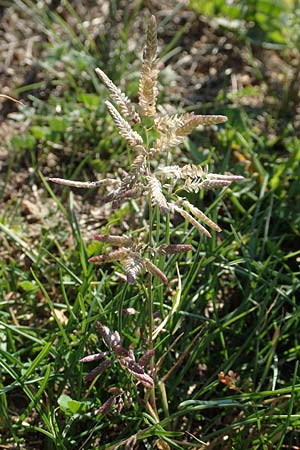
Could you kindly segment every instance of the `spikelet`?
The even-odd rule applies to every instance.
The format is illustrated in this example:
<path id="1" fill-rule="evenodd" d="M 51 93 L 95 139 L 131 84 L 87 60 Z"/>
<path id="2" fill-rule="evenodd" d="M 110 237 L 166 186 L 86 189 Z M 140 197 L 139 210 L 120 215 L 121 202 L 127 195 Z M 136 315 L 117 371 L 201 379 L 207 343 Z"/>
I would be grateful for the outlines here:
<path id="1" fill-rule="evenodd" d="M 151 376 L 147 374 L 144 370 L 144 368 L 130 358 L 120 358 L 120 362 L 125 369 L 136 379 L 141 382 L 144 386 L 151 390 L 152 386 L 153 388 L 154 382 Z"/>
<path id="2" fill-rule="evenodd" d="M 93 239 L 96 240 L 100 241 L 104 243 L 108 243 L 112 245 L 113 246 L 120 246 L 131 247 L 133 242 L 132 243 L 132 239 L 125 236 L 110 235 L 96 234 L 95 234 Z"/>
<path id="3" fill-rule="evenodd" d="M 159 278 L 163 281 L 163 283 L 167 284 L 168 282 L 167 278 L 163 272 L 154 264 L 149 260 L 145 258 L 143 259 L 143 263 L 145 270 L 149 272 L 153 275 Z"/>
<path id="4" fill-rule="evenodd" d="M 112 332 L 109 328 L 101 323 L 102 322 L 97 321 L 96 324 L 96 328 L 99 333 L 107 345 L 112 348 L 119 347 L 121 344 L 121 339 L 119 333 L 116 331 Z"/>
<path id="5" fill-rule="evenodd" d="M 200 210 L 189 202 L 188 200 L 183 200 L 179 202 L 186 208 L 196 217 L 206 224 L 209 227 L 213 229 L 218 232 L 222 231 L 220 227 L 208 217 Z"/>
<path id="6" fill-rule="evenodd" d="M 162 214 L 166 214 L 169 213 L 169 209 L 168 204 L 164 195 L 162 191 L 162 187 L 160 181 L 154 176 L 147 176 L 148 183 L 151 197 L 153 204 L 159 205 L 158 206 Z"/>
<path id="7" fill-rule="evenodd" d="M 170 254 L 176 254 L 190 251 L 191 249 L 192 251 L 192 246 L 187 244 L 163 244 L 156 248 L 156 252 L 159 254 L 163 255 Z"/>
<path id="8" fill-rule="evenodd" d="M 192 178 L 204 178 L 206 177 L 208 173 L 207 168 L 203 169 L 203 167 L 197 165 L 191 164 L 186 164 L 188 165 L 184 165 L 181 169 L 181 176 L 183 179 Z"/>
<path id="9" fill-rule="evenodd" d="M 136 184 L 140 177 L 145 172 L 146 166 L 146 156 L 143 154 L 139 154 L 135 159 L 132 164 L 129 172 L 122 181 L 119 189 L 114 193 L 113 204 L 114 207 L 118 207 L 121 200 L 123 200 Z"/>
<path id="10" fill-rule="evenodd" d="M 140 114 L 144 116 L 154 116 L 156 112 L 156 101 L 158 93 L 157 84 L 158 71 L 157 64 L 157 35 L 156 20 L 154 16 L 150 17 L 147 34 L 147 39 L 143 54 L 143 62 L 138 92 L 139 100 Z"/>
<path id="11" fill-rule="evenodd" d="M 185 114 L 181 115 L 176 114 L 174 115 L 170 115 L 156 116 L 154 119 L 155 126 L 157 130 L 161 133 L 169 135 L 173 129 L 174 130 L 179 127 L 185 124 L 185 117 L 186 117 L 190 114 L 188 113 Z"/>
<path id="12" fill-rule="evenodd" d="M 156 170 L 156 174 L 160 175 L 163 178 L 172 179 L 172 185 L 175 185 L 180 178 L 186 181 L 180 188 L 190 192 L 199 192 L 200 189 L 211 189 L 219 187 L 225 187 L 229 185 L 234 181 L 239 181 L 243 179 L 243 176 L 212 174 L 208 173 L 207 168 L 191 164 L 187 164 L 180 168 L 180 167 L 176 165 L 172 166 L 160 167 Z"/>
<path id="13" fill-rule="evenodd" d="M 150 349 L 139 359 L 138 364 L 143 367 L 146 367 L 150 362 L 152 358 L 155 354 L 155 350 L 154 349 Z"/>
<path id="14" fill-rule="evenodd" d="M 145 172 L 146 166 L 146 156 L 143 154 L 141 154 L 137 156 L 132 163 L 130 168 L 130 172 L 135 173 L 139 173 L 141 174 Z"/>
<path id="15" fill-rule="evenodd" d="M 218 187 L 228 186 L 234 181 L 240 181 L 244 179 L 244 178 L 245 177 L 236 175 L 218 174 L 207 174 L 206 178 L 203 182 L 203 188 L 206 189 L 210 189 Z"/>
<path id="16" fill-rule="evenodd" d="M 189 134 L 198 126 L 203 125 L 212 125 L 217 124 L 224 123 L 227 121 L 227 117 L 222 115 L 195 115 L 191 112 L 185 121 L 183 125 L 182 125 L 177 129 L 176 134 L 180 136 L 181 135 L 187 136 Z"/>
<path id="17" fill-rule="evenodd" d="M 108 400 L 107 400 L 102 404 L 100 408 L 95 411 L 95 414 L 102 414 L 102 416 L 104 416 L 108 414 L 111 410 L 112 408 L 116 403 L 116 398 L 114 397 L 109 397 Z"/>
<path id="18" fill-rule="evenodd" d="M 109 101 L 105 101 L 105 104 L 108 109 L 111 116 L 114 122 L 117 127 L 120 134 L 127 142 L 130 147 L 139 151 L 139 152 L 147 153 L 143 146 L 143 141 L 141 136 L 137 132 L 133 131 L 129 123 L 124 119 L 113 105 Z"/>
<path id="19" fill-rule="evenodd" d="M 207 172 L 202 169 L 202 167 L 194 165 L 186 165 L 181 168 L 176 165 L 173 166 L 159 167 L 156 171 L 162 178 L 171 180 L 171 185 L 175 186 L 177 182 L 181 179 L 185 180 L 185 184 L 180 188 L 189 191 L 193 191 L 198 192 L 201 187 L 202 187 L 203 179 L 204 181 L 207 174 Z"/>
<path id="20" fill-rule="evenodd" d="M 182 178 L 186 179 L 183 189 L 184 189 L 190 192 L 197 192 L 201 189 L 205 189 L 207 190 L 216 188 L 229 186 L 233 181 L 239 181 L 243 179 L 243 176 L 213 174 L 209 173 L 205 170 L 199 166 L 193 165 L 185 165 L 181 170 Z"/>
<path id="21" fill-rule="evenodd" d="M 177 205 L 173 203 L 172 206 L 172 210 L 178 212 L 181 216 L 202 233 L 206 235 L 207 237 L 211 237 L 211 235 L 208 230 L 204 227 L 190 214 L 182 208 Z"/>
<path id="22" fill-rule="evenodd" d="M 84 182 L 66 179 L 49 177 L 48 179 L 47 177 L 47 181 L 53 182 L 57 184 L 66 185 L 64 186 L 83 188 L 87 189 L 94 188 L 104 185 L 118 184 L 120 180 L 110 179 L 105 179 L 96 181 L 88 182 Z"/>
<path id="23" fill-rule="evenodd" d="M 130 249 L 122 248 L 121 249 L 113 251 L 107 254 L 99 255 L 89 258 L 88 262 L 97 263 L 103 263 L 110 262 L 118 260 L 122 260 L 124 259 L 128 256 L 129 250 Z"/>
<path id="24" fill-rule="evenodd" d="M 107 351 L 105 352 L 101 352 L 99 353 L 86 356 L 80 359 L 79 362 L 84 363 L 98 361 L 106 356 L 108 356 L 109 353 Z"/>
<path id="25" fill-rule="evenodd" d="M 160 175 L 163 178 L 172 179 L 176 185 L 177 180 L 182 178 L 182 170 L 179 166 L 175 165 L 171 166 L 159 167 L 156 171 L 156 173 Z"/>
<path id="26" fill-rule="evenodd" d="M 123 262 L 123 265 L 125 269 L 127 281 L 130 284 L 134 284 L 136 280 L 136 278 L 141 272 L 143 268 L 142 258 L 139 255 L 131 253 Z"/>
<path id="27" fill-rule="evenodd" d="M 140 122 L 140 117 L 136 112 L 133 105 L 129 99 L 109 78 L 100 68 L 96 68 L 95 70 L 97 74 L 109 91 L 111 99 L 116 103 L 124 117 L 130 121 L 136 124 Z"/>
<path id="28" fill-rule="evenodd" d="M 214 124 L 223 123 L 227 121 L 227 117 L 220 115 L 196 115 L 192 113 L 187 113 L 180 116 L 175 115 L 170 118 L 169 122 L 162 122 L 166 126 L 166 130 L 156 142 L 154 147 L 151 150 L 151 154 L 171 149 L 181 144 L 186 136 L 188 136 L 197 126 L 202 125 L 210 125 Z M 158 121 L 158 125 L 162 128 L 162 123 Z"/>
<path id="29" fill-rule="evenodd" d="M 88 382 L 89 382 L 93 381 L 95 377 L 102 373 L 106 370 L 112 365 L 112 361 L 110 360 L 105 360 L 91 371 L 90 373 L 85 376 L 85 380 Z"/>

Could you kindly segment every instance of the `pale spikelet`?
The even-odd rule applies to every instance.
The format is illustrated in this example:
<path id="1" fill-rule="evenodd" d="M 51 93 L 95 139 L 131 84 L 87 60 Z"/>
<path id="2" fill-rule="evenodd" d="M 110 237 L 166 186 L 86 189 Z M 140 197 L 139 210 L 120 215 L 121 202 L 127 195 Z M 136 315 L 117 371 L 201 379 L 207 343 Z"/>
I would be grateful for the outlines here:
<path id="1" fill-rule="evenodd" d="M 244 177 L 242 176 L 226 174 L 211 174 L 211 173 L 207 175 L 207 177 L 209 180 L 210 181 L 218 180 L 219 181 L 226 181 L 232 183 L 230 182 L 236 181 L 240 181 L 244 179 Z"/>
<path id="2" fill-rule="evenodd" d="M 148 27 L 147 39 L 143 54 L 143 63 L 141 73 L 141 77 L 138 90 L 140 113 L 144 116 L 154 116 L 156 112 L 156 101 L 158 93 L 157 84 L 158 71 L 157 64 L 157 39 L 156 20 L 154 16 L 151 16 Z"/>
<path id="3" fill-rule="evenodd" d="M 152 15 L 149 20 L 147 32 L 147 38 L 143 53 L 143 56 L 144 60 L 149 61 L 151 62 L 156 60 L 157 56 L 157 28 L 156 19 L 154 15 Z"/>
<path id="4" fill-rule="evenodd" d="M 119 180 L 113 179 L 105 179 L 97 181 L 88 182 L 84 182 L 72 180 L 68 180 L 66 179 L 49 177 L 47 180 L 48 181 L 63 185 L 72 187 L 85 188 L 89 189 L 90 188 L 95 188 L 103 185 L 108 186 L 106 185 L 119 184 Z"/>
<path id="5" fill-rule="evenodd" d="M 95 234 L 93 238 L 95 240 L 100 241 L 104 243 L 108 243 L 114 246 L 120 246 L 131 247 L 132 245 L 132 239 L 125 236 L 110 235 L 96 234 Z"/>
<path id="6" fill-rule="evenodd" d="M 134 255 L 132 254 L 123 261 L 123 265 L 126 273 L 127 282 L 130 284 L 134 284 L 136 280 L 136 278 L 141 272 L 143 268 L 142 258 L 138 255 Z"/>
<path id="7" fill-rule="evenodd" d="M 145 154 L 138 154 L 132 163 L 130 168 L 130 172 L 133 173 L 138 173 L 142 174 L 145 172 L 146 166 L 146 158 Z"/>
<path id="8" fill-rule="evenodd" d="M 178 179 L 182 178 L 182 169 L 178 166 L 176 165 L 171 166 L 159 167 L 155 172 L 164 178 L 166 178 L 171 179 L 169 178 L 175 179 L 174 181 L 174 185 Z"/>
<path id="9" fill-rule="evenodd" d="M 196 220 L 195 220 L 193 216 L 183 209 L 177 205 L 176 204 L 172 204 L 172 209 L 178 212 L 181 216 L 202 233 L 206 235 L 207 237 L 211 237 L 211 235 L 208 230 L 204 227 Z"/>
<path id="10" fill-rule="evenodd" d="M 174 115 L 170 115 L 156 116 L 154 119 L 155 126 L 157 130 L 161 133 L 168 135 L 177 128 L 183 125 L 187 119 L 188 115 L 189 116 L 193 114 L 186 113 L 181 115 L 176 114 Z"/>
<path id="11" fill-rule="evenodd" d="M 100 352 L 100 353 L 89 355 L 80 359 L 79 362 L 84 363 L 97 361 L 101 359 L 109 354 L 108 352 Z"/>
<path id="12" fill-rule="evenodd" d="M 239 175 L 223 174 L 209 174 L 209 177 L 212 179 L 217 178 L 227 180 L 231 182 L 234 181 L 240 181 L 244 179 L 244 177 Z"/>
<path id="13" fill-rule="evenodd" d="M 130 249 L 122 248 L 121 249 L 113 251 L 107 254 L 103 255 L 99 255 L 89 258 L 88 262 L 97 263 L 103 263 L 110 262 L 118 260 L 122 260 L 124 259 L 128 256 L 129 250 Z"/>
<path id="14" fill-rule="evenodd" d="M 213 174 L 209 174 L 207 168 L 203 169 L 201 166 L 197 166 L 192 164 L 189 164 L 182 167 L 181 172 L 181 178 L 185 179 L 185 183 L 181 188 L 189 192 L 199 192 L 200 189 L 212 189 L 216 187 L 220 187 L 227 186 L 232 182 L 221 175 Z"/>
<path id="15" fill-rule="evenodd" d="M 160 181 L 154 176 L 147 176 L 148 184 L 152 201 L 154 205 L 155 203 L 159 208 L 162 214 L 166 214 L 169 213 L 169 209 L 168 204 L 164 195 L 162 191 L 162 187 Z"/>
<path id="16" fill-rule="evenodd" d="M 157 169 L 156 173 L 157 173 L 164 178 L 171 179 L 173 186 L 181 179 L 185 180 L 185 184 L 180 188 L 189 191 L 197 192 L 203 187 L 203 183 L 206 181 L 207 173 L 202 167 L 194 165 L 188 164 L 181 168 L 178 166 L 165 166 L 167 167 Z"/>
<path id="17" fill-rule="evenodd" d="M 158 122 L 158 126 L 162 129 L 165 125 L 165 130 L 161 137 L 156 141 L 155 146 L 151 149 L 151 153 L 159 152 L 171 149 L 181 144 L 186 136 L 188 136 L 197 126 L 202 125 L 210 125 L 214 124 L 223 123 L 227 121 L 227 117 L 220 115 L 196 115 L 193 113 L 188 113 L 178 116 L 171 116 L 169 121 Z"/>
<path id="18" fill-rule="evenodd" d="M 111 99 L 116 103 L 124 117 L 136 124 L 140 122 L 140 118 L 136 112 L 133 105 L 129 99 L 109 78 L 100 68 L 96 68 L 95 70 L 97 74 L 102 81 L 108 89 L 110 94 Z"/>
<path id="19" fill-rule="evenodd" d="M 181 178 L 185 179 L 188 178 L 202 178 L 206 177 L 208 173 L 207 168 L 204 169 L 200 166 L 192 164 L 186 164 L 188 165 L 184 165 L 181 169 Z"/>
<path id="20" fill-rule="evenodd" d="M 162 116 L 158 116 L 154 117 L 154 122 L 156 130 L 160 132 L 161 133 L 166 133 L 169 131 L 170 125 L 169 126 L 170 118 L 173 117 L 168 115 L 164 115 Z"/>
<path id="21" fill-rule="evenodd" d="M 164 255 L 169 254 L 176 254 L 190 251 L 192 250 L 192 246 L 191 245 L 183 244 L 162 244 L 162 245 L 155 249 L 158 254 Z"/>
<path id="22" fill-rule="evenodd" d="M 139 98 L 140 114 L 143 116 L 154 116 L 156 112 L 156 99 L 158 94 L 157 83 L 158 71 L 155 64 L 148 65 L 144 64 L 142 68 L 142 72 L 141 79 L 139 86 Z"/>
<path id="23" fill-rule="evenodd" d="M 160 168 L 160 167 L 156 170 L 156 174 L 157 174 L 164 178 L 171 179 L 173 187 L 181 178 L 186 181 L 180 188 L 189 192 L 198 192 L 202 189 L 211 189 L 219 187 L 225 187 L 229 185 L 234 181 L 238 181 L 244 178 L 241 176 L 227 175 L 209 174 L 206 167 L 204 170 L 201 166 L 191 164 L 187 164 L 181 168 L 178 166 L 168 166 Z"/>
<path id="24" fill-rule="evenodd" d="M 233 181 L 239 181 L 243 179 L 243 176 L 228 175 L 224 175 L 207 173 L 207 170 L 204 170 L 200 167 L 192 165 L 186 165 L 182 170 L 183 177 L 187 179 L 183 188 L 184 189 L 190 192 L 197 192 L 201 189 L 205 189 L 207 190 L 216 188 L 229 186 Z"/>
<path id="25" fill-rule="evenodd" d="M 207 190 L 229 186 L 232 182 L 227 180 L 221 179 L 212 179 L 208 178 L 199 183 L 199 180 L 196 179 L 185 185 L 184 188 L 185 189 L 190 192 L 197 192 L 201 189 L 203 189 Z"/>
<path id="26" fill-rule="evenodd" d="M 159 278 L 163 281 L 163 283 L 167 284 L 168 282 L 166 275 L 154 264 L 149 260 L 145 258 L 144 260 L 143 258 L 143 263 L 145 270 L 149 272 L 153 275 Z"/>
<path id="27" fill-rule="evenodd" d="M 180 136 L 182 135 L 186 136 L 192 132 L 197 126 L 204 125 L 212 125 L 217 124 L 224 123 L 227 121 L 227 117 L 222 115 L 198 115 L 190 114 L 185 121 L 185 123 L 178 128 L 176 132 L 177 135 Z"/>
<path id="28" fill-rule="evenodd" d="M 190 201 L 184 200 L 183 200 L 181 204 L 186 208 L 189 209 L 192 214 L 203 222 L 209 227 L 213 229 L 218 232 L 220 232 L 222 231 L 220 227 L 208 217 L 200 210 L 189 202 Z"/>
<path id="29" fill-rule="evenodd" d="M 127 142 L 130 147 L 137 150 L 146 152 L 143 146 L 143 141 L 141 136 L 131 128 L 130 124 L 124 119 L 113 105 L 109 101 L 105 101 L 105 104 L 108 109 L 111 116 L 114 122 L 117 127 L 120 134 Z"/>
<path id="30" fill-rule="evenodd" d="M 159 116 L 154 119 L 155 125 L 158 131 L 170 138 L 172 134 L 176 134 L 177 130 L 185 126 L 197 117 L 212 117 L 210 116 L 197 116 L 193 112 L 189 113 Z"/>

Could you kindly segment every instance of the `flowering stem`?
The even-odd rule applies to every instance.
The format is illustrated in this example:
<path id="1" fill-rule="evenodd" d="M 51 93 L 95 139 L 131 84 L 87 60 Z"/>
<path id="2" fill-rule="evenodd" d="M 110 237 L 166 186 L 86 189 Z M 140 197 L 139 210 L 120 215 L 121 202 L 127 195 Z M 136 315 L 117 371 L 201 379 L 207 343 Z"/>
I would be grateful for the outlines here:
<path id="1" fill-rule="evenodd" d="M 148 350 L 153 349 L 153 329 L 154 325 L 153 318 L 153 296 L 152 292 L 153 282 L 153 276 L 150 272 L 148 278 L 147 290 L 148 312 L 148 323 L 149 329 L 148 346 Z M 154 211 L 153 211 L 151 195 L 149 193 L 148 197 L 149 219 L 148 224 L 149 222 L 148 243 L 150 249 L 153 245 L 154 234 L 153 231 Z M 152 410 L 156 419 L 158 416 L 155 397 L 155 383 L 149 392 L 149 402 L 151 407 L 149 410 L 151 414 Z M 150 361 L 150 373 L 154 375 L 154 355 Z M 149 140 L 148 131 L 145 126 L 145 133 L 146 149 L 149 145 Z M 148 167 L 147 168 L 150 173 L 150 158 L 147 162 Z M 146 404 L 148 403 L 146 397 Z"/>
<path id="2" fill-rule="evenodd" d="M 148 311 L 149 333 L 149 349 L 153 349 L 153 302 L 152 291 L 153 277 L 151 273 L 149 273 L 148 284 L 147 288 L 148 290 Z M 150 247 L 152 246 L 153 242 L 153 210 L 151 202 L 151 197 L 150 194 L 148 199 L 149 211 L 149 229 L 148 242 Z"/>

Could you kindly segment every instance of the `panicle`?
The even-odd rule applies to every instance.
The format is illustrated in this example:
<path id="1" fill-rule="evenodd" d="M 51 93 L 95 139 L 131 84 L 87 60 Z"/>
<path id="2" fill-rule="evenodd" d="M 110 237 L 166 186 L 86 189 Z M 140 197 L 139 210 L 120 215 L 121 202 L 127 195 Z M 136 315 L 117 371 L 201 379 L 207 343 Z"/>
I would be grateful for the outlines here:
<path id="1" fill-rule="evenodd" d="M 144 354 L 138 363 L 135 360 L 133 349 L 127 350 L 121 345 L 121 339 L 119 333 L 116 331 L 112 332 L 109 328 L 98 321 L 96 324 L 96 328 L 107 345 L 110 349 L 113 359 L 107 359 L 92 370 L 86 377 L 86 381 L 91 382 L 100 374 L 110 367 L 113 363 L 117 359 L 123 368 L 146 387 L 148 388 L 152 388 L 154 383 L 152 377 L 145 372 L 145 367 L 149 362 L 151 358 L 154 354 L 154 350 L 152 349 Z M 105 352 L 95 355 L 90 355 L 90 357 L 82 358 L 81 362 L 88 362 L 98 360 L 100 357 L 107 356 L 109 352 Z M 110 393 L 115 397 L 123 393 L 123 391 L 115 387 L 110 390 Z M 106 408 L 103 404 L 101 411 L 105 410 Z"/>

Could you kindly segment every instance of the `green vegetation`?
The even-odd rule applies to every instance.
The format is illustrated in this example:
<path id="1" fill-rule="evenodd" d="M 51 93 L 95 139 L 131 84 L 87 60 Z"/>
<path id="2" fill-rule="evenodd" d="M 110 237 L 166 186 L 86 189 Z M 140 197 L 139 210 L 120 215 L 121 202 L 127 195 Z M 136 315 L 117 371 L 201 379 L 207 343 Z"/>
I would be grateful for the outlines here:
<path id="1" fill-rule="evenodd" d="M 101 187 L 89 191 L 50 184 L 48 176 L 85 181 L 121 176 L 134 159 L 132 153 L 117 131 L 104 105 L 108 92 L 93 70 L 99 67 L 136 102 L 147 11 L 141 2 L 125 9 L 121 1 L 110 1 L 100 15 L 96 8 L 75 8 L 66 0 L 56 9 L 44 3 L 16 0 L 12 6 L 4 6 L 3 31 L 12 13 L 38 37 L 31 68 L 38 63 L 30 83 L 18 82 L 2 93 L 19 98 L 25 106 L 12 105 L 0 126 L 0 349 L 0 444 L 5 448 L 36 449 L 184 449 L 188 448 L 235 449 L 278 449 L 298 446 L 300 425 L 299 320 L 299 263 L 300 181 L 299 91 L 300 43 L 296 32 L 298 11 L 279 2 L 276 8 L 269 9 L 271 1 L 246 2 L 212 2 L 212 11 L 202 10 L 202 2 L 191 1 L 189 7 L 178 4 L 173 10 L 157 12 L 159 42 L 163 62 L 159 79 L 159 102 L 170 114 L 194 111 L 198 114 L 222 114 L 228 117 L 227 124 L 196 131 L 184 139 L 184 147 L 169 164 L 209 166 L 210 173 L 232 173 L 246 177 L 243 181 L 215 191 L 190 192 L 185 196 L 222 228 L 222 233 L 211 232 L 213 238 L 203 236 L 180 217 L 160 218 L 156 206 L 151 213 L 132 198 L 116 209 L 102 201 L 107 192 Z M 95 233 L 122 235 L 138 224 L 136 220 L 149 223 L 157 246 L 166 243 L 192 245 L 193 252 L 156 257 L 156 262 L 169 280 L 167 287 L 154 277 L 152 281 L 153 318 L 155 328 L 168 316 L 163 328 L 154 338 L 155 392 L 150 395 L 115 358 L 111 367 L 88 382 L 84 379 L 98 363 L 80 361 L 84 356 L 108 350 L 96 326 L 97 321 L 119 332 L 124 349 L 132 349 L 138 361 L 149 347 L 149 275 L 141 274 L 133 285 L 124 282 L 123 267 L 117 262 L 97 266 L 88 262 L 90 256 L 108 253 L 106 244 L 92 239 Z M 103 404 L 113 396 L 116 403 L 110 411 L 103 411 Z M 9 99 L 1 99 L 2 105 L 12 104 Z M 252 3 L 252 10 L 240 6 Z"/>

